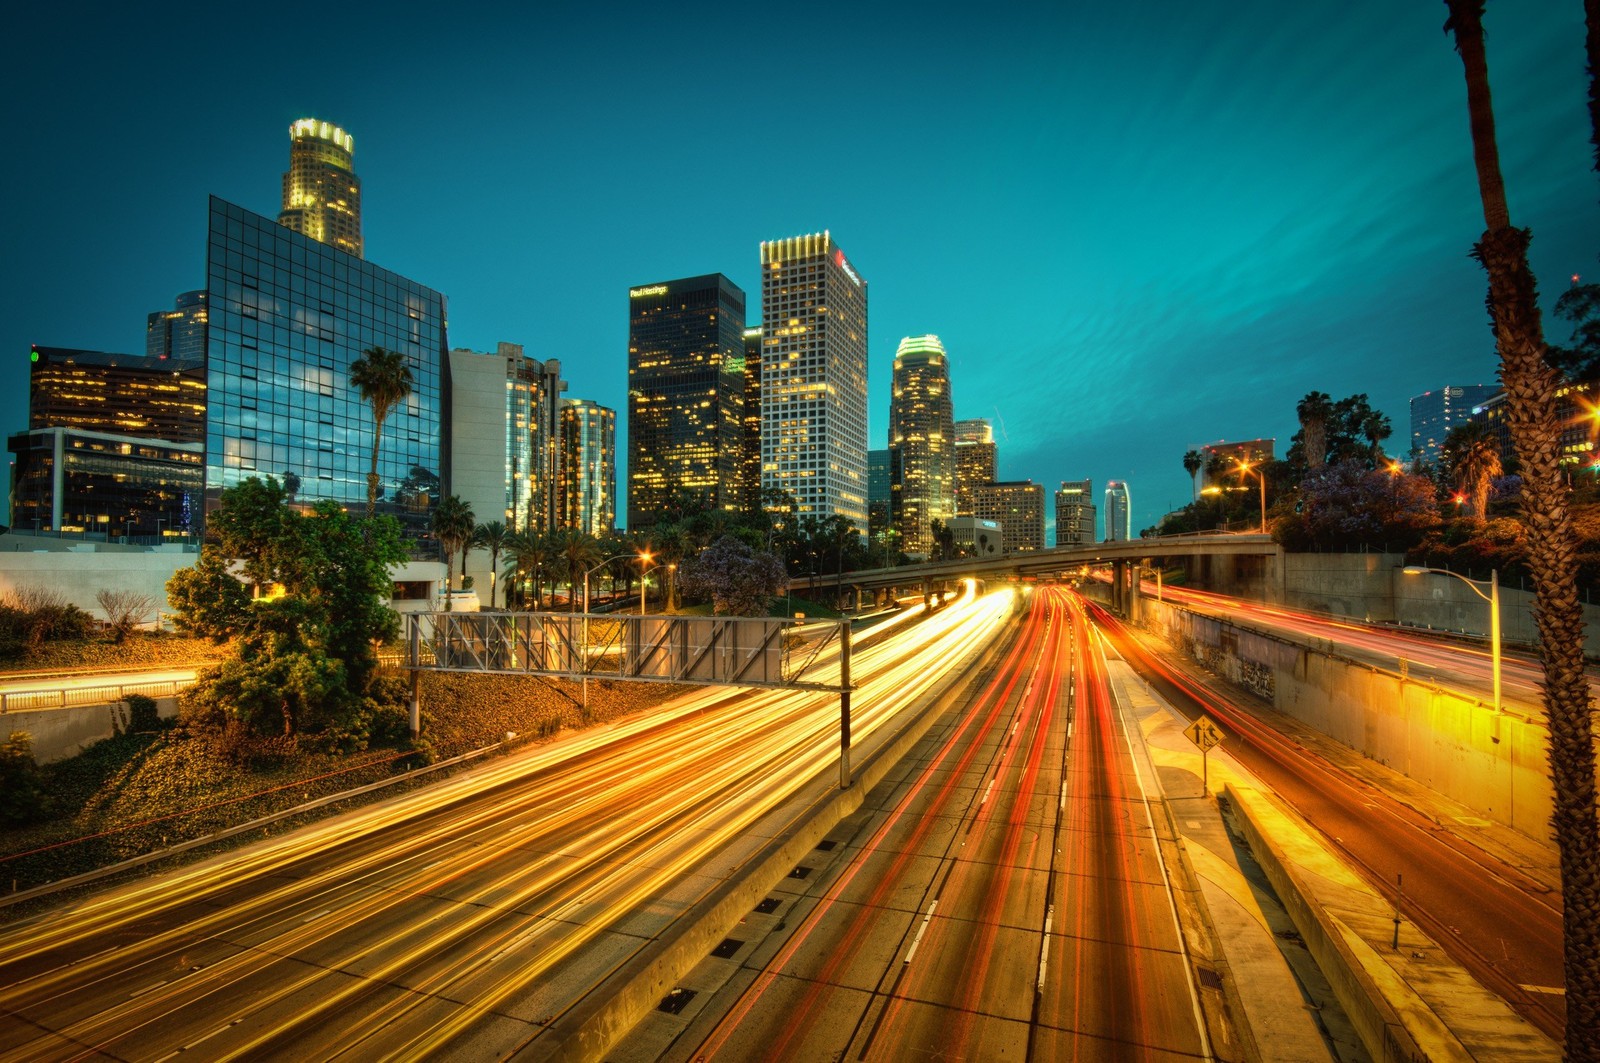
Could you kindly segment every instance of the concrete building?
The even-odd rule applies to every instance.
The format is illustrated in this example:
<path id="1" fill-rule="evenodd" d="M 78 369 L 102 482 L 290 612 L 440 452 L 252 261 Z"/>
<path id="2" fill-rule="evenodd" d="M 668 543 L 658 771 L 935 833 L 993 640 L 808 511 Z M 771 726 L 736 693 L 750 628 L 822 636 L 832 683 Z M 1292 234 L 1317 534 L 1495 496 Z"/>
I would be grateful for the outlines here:
<path id="1" fill-rule="evenodd" d="M 975 512 L 975 488 L 997 480 L 997 450 L 990 422 L 986 419 L 967 419 L 954 422 L 956 474 L 955 505 L 957 515 L 970 516 Z"/>
<path id="2" fill-rule="evenodd" d="M 1004 551 L 1004 529 L 1000 522 L 973 517 L 953 517 L 949 523 L 951 529 L 954 546 L 968 555 L 983 558 L 999 555 Z"/>
<path id="3" fill-rule="evenodd" d="M 762 486 L 788 492 L 795 498 L 798 514 L 822 517 L 842 516 L 863 534 L 867 527 L 867 284 L 827 232 L 761 243 L 760 250 L 763 307 L 762 370 Z"/>
<path id="4" fill-rule="evenodd" d="M 353 169 L 353 137 L 336 125 L 313 118 L 303 118 L 290 125 L 291 148 L 289 169 L 282 175 L 282 207 L 277 223 L 320 242 L 329 244 L 356 257 L 365 257 L 361 225 L 361 184 Z"/>
<path id="5" fill-rule="evenodd" d="M 629 291 L 628 528 L 635 531 L 659 523 L 682 502 L 732 512 L 742 506 L 741 478 L 745 460 L 745 293 L 720 273 L 632 287 Z"/>
<path id="6" fill-rule="evenodd" d="M 1411 398 L 1409 402 L 1410 422 L 1410 457 L 1413 462 L 1420 462 L 1432 467 L 1438 466 L 1440 447 L 1451 429 L 1472 419 L 1474 409 L 1490 400 L 1500 390 L 1494 385 L 1463 385 L 1441 387 Z"/>
<path id="7" fill-rule="evenodd" d="M 1090 544 L 1096 541 L 1097 510 L 1093 500 L 1092 480 L 1063 481 L 1055 496 L 1055 546 L 1061 546 Z"/>
<path id="8" fill-rule="evenodd" d="M 1105 508 L 1105 541 L 1111 542 L 1131 540 L 1131 503 L 1128 486 L 1125 482 L 1112 480 L 1107 483 L 1104 496 Z"/>
<path id="9" fill-rule="evenodd" d="M 932 523 L 947 524 L 954 515 L 955 482 L 954 433 L 948 357 L 936 335 L 902 338 L 894 362 L 889 418 L 890 522 L 900 531 L 902 547 L 908 554 L 927 556 L 933 544 Z"/>
<path id="10" fill-rule="evenodd" d="M 998 522 L 1002 531 L 1003 551 L 1008 552 L 1042 550 L 1045 544 L 1044 487 L 1029 480 L 992 482 L 974 487 L 976 518 Z"/>
<path id="11" fill-rule="evenodd" d="M 615 487 L 616 483 L 616 411 L 592 401 L 581 399 L 564 399 L 561 403 L 561 458 L 558 491 L 560 522 L 563 527 L 576 528 L 596 537 L 612 535 L 616 525 Z"/>

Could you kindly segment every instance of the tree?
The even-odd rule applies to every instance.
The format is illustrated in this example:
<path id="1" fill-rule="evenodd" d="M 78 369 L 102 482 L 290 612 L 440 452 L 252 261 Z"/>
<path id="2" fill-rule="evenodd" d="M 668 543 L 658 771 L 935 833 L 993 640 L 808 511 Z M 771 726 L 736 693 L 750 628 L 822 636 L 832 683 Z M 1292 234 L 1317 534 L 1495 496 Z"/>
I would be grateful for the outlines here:
<path id="1" fill-rule="evenodd" d="M 491 588 L 490 610 L 496 607 L 497 578 L 499 571 L 499 558 L 509 545 L 511 534 L 502 521 L 492 521 L 476 526 L 471 539 L 471 545 L 488 550 L 491 556 Z"/>
<path id="2" fill-rule="evenodd" d="M 1326 465 L 1301 482 L 1296 512 L 1280 514 L 1275 523 L 1274 537 L 1291 549 L 1341 549 L 1360 545 L 1383 548 L 1409 548 L 1439 524 L 1435 486 L 1427 477 L 1369 469 L 1361 462 L 1353 459 Z"/>
<path id="3" fill-rule="evenodd" d="M 1486 425 L 1475 422 L 1466 422 L 1451 429 L 1440 447 L 1443 460 L 1452 480 L 1468 501 L 1468 515 L 1486 520 L 1491 482 L 1503 473 L 1498 442 Z"/>
<path id="4" fill-rule="evenodd" d="M 1297 403 L 1297 415 L 1301 426 L 1306 466 L 1313 471 L 1323 466 L 1327 459 L 1327 427 L 1333 412 L 1331 396 L 1319 391 L 1311 391 Z"/>
<path id="5" fill-rule="evenodd" d="M 452 585 L 453 561 L 458 551 L 462 551 L 470 539 L 475 528 L 475 515 L 465 501 L 455 495 L 450 495 L 441 500 L 433 513 L 431 527 L 440 544 L 446 566 L 446 596 L 445 611 L 451 611 L 451 601 L 448 592 Z"/>
<path id="6" fill-rule="evenodd" d="M 1386 461 L 1381 442 L 1390 437 L 1393 431 L 1390 419 L 1387 414 L 1374 410 L 1368 410 L 1361 418 L 1359 427 L 1360 433 L 1367 441 L 1369 450 L 1369 460 L 1374 468 L 1382 465 Z"/>
<path id="7" fill-rule="evenodd" d="M 534 610 L 542 609 L 542 572 L 550 566 L 554 555 L 547 538 L 530 531 L 512 533 L 509 537 L 505 548 L 510 556 L 507 574 L 519 584 L 526 580 L 531 581 L 534 598 Z M 522 593 L 521 604 L 526 608 L 526 594 Z"/>
<path id="8" fill-rule="evenodd" d="M 196 565 L 176 572 L 166 585 L 174 621 L 181 630 L 222 643 L 232 642 L 233 655 L 202 680 L 186 699 L 200 721 L 219 725 L 232 721 L 258 733 L 326 733 L 345 748 L 363 746 L 377 712 L 395 701 L 378 682 L 376 643 L 394 639 L 399 633 L 399 619 L 386 604 L 393 590 L 392 570 L 407 558 L 397 522 L 388 517 L 357 521 L 331 500 L 318 501 L 308 514 L 291 510 L 277 481 L 253 478 L 223 492 L 219 507 L 208 520 L 208 535 Z"/>
<path id="9" fill-rule="evenodd" d="M 731 536 L 725 536 L 679 567 L 679 576 L 686 594 L 712 598 L 714 612 L 719 615 L 752 616 L 766 615 L 774 599 L 783 592 L 787 579 L 781 562 L 772 554 L 754 550 L 747 544 Z"/>
<path id="10" fill-rule="evenodd" d="M 1198 500 L 1198 486 L 1197 477 L 1199 472 L 1204 466 L 1204 457 L 1199 450 L 1190 449 L 1183 455 L 1183 466 L 1186 472 L 1191 476 L 1192 486 L 1192 501 Z"/>
<path id="11" fill-rule="evenodd" d="M 96 593 L 96 600 L 104 611 L 115 642 L 119 644 L 127 640 L 128 635 L 155 610 L 155 601 L 149 596 L 130 590 L 116 590 L 102 589 Z"/>
<path id="12" fill-rule="evenodd" d="M 1487 273 L 1489 315 L 1500 360 L 1500 379 L 1506 395 L 1507 417 L 1523 477 L 1523 511 L 1529 527 L 1527 561 L 1534 582 L 1554 801 L 1552 823 L 1560 855 L 1563 890 L 1564 967 L 1567 1009 L 1565 1048 L 1567 1060 L 1600 1060 L 1600 822 L 1596 816 L 1596 764 L 1590 690 L 1584 670 L 1582 619 L 1576 588 L 1576 543 L 1559 464 L 1559 429 L 1554 416 L 1558 375 L 1547 362 L 1535 281 L 1526 256 L 1532 234 L 1511 224 L 1498 154 L 1482 24 L 1484 0 L 1445 0 L 1450 14 L 1445 26 L 1463 62 L 1473 149 L 1486 230 L 1471 252 Z"/>
<path id="13" fill-rule="evenodd" d="M 370 406 L 374 421 L 374 437 L 368 483 L 367 518 L 375 517 L 380 479 L 378 469 L 383 425 L 391 409 L 410 394 L 414 381 L 404 355 L 378 346 L 365 349 L 362 356 L 349 366 L 349 380 Z"/>
<path id="14" fill-rule="evenodd" d="M 1572 324 L 1569 347 L 1549 346 L 1548 359 L 1551 365 L 1569 379 L 1589 381 L 1600 380 L 1600 284 L 1575 284 L 1560 296 L 1554 309 L 1555 316 Z"/>
<path id="15" fill-rule="evenodd" d="M 569 587 L 569 611 L 576 612 L 578 607 L 579 583 L 584 580 L 589 569 L 602 559 L 597 540 L 591 535 L 581 529 L 569 528 L 560 533 L 555 545 L 556 553 L 566 577 Z"/>

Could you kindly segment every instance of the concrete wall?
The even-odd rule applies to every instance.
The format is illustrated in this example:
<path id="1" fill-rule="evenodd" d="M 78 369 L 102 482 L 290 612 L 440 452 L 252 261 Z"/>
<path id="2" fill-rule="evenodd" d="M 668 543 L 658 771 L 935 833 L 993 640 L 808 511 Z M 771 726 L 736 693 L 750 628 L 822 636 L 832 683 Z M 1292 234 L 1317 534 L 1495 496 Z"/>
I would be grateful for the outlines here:
<path id="1" fill-rule="evenodd" d="M 73 756 L 97 742 L 127 731 L 130 725 L 130 714 L 125 704 L 119 703 L 52 709 L 29 710 L 0 714 L 0 734 L 8 738 L 15 732 L 26 732 L 31 736 L 33 756 L 38 763 L 48 763 Z M 178 710 L 176 697 L 156 698 L 158 714 L 163 719 L 175 718 Z"/>
<path id="2" fill-rule="evenodd" d="M 1393 575 L 1404 562 L 1403 554 L 1285 554 L 1284 603 L 1291 607 L 1383 622 L 1394 621 Z"/>
<path id="3" fill-rule="evenodd" d="M 1546 837 L 1553 798 L 1546 761 L 1548 733 L 1542 722 L 1507 714 L 1497 717 L 1489 704 L 1426 683 L 1262 635 L 1223 620 L 1201 616 L 1145 599 L 1144 621 L 1185 653 L 1243 689 L 1271 702 L 1274 708 L 1492 820 L 1508 824 L 1535 838 Z"/>

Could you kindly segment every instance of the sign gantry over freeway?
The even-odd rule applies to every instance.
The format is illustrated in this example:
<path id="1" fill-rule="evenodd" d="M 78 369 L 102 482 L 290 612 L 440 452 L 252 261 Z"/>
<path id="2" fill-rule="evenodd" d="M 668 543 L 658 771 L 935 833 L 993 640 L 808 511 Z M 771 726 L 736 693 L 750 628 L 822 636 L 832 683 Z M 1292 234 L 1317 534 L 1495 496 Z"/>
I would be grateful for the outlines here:
<path id="1" fill-rule="evenodd" d="M 414 735 L 420 731 L 420 676 L 423 671 L 528 675 L 580 681 L 582 704 L 586 705 L 588 679 L 809 690 L 839 694 L 841 702 L 841 786 L 849 786 L 850 623 L 838 620 L 532 612 L 430 612 L 408 614 L 404 667 L 411 672 L 411 726 Z"/>

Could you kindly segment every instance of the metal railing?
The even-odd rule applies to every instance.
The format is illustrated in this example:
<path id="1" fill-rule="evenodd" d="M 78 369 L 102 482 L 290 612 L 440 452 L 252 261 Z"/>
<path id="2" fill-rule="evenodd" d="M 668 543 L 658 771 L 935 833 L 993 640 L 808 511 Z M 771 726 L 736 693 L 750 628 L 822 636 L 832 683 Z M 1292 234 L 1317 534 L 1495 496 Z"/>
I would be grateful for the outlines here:
<path id="1" fill-rule="evenodd" d="M 131 695 L 141 695 L 154 698 L 173 696 L 193 686 L 195 679 L 146 682 L 127 682 L 113 685 L 0 692 L 0 713 L 106 704 L 124 700 Z"/>

